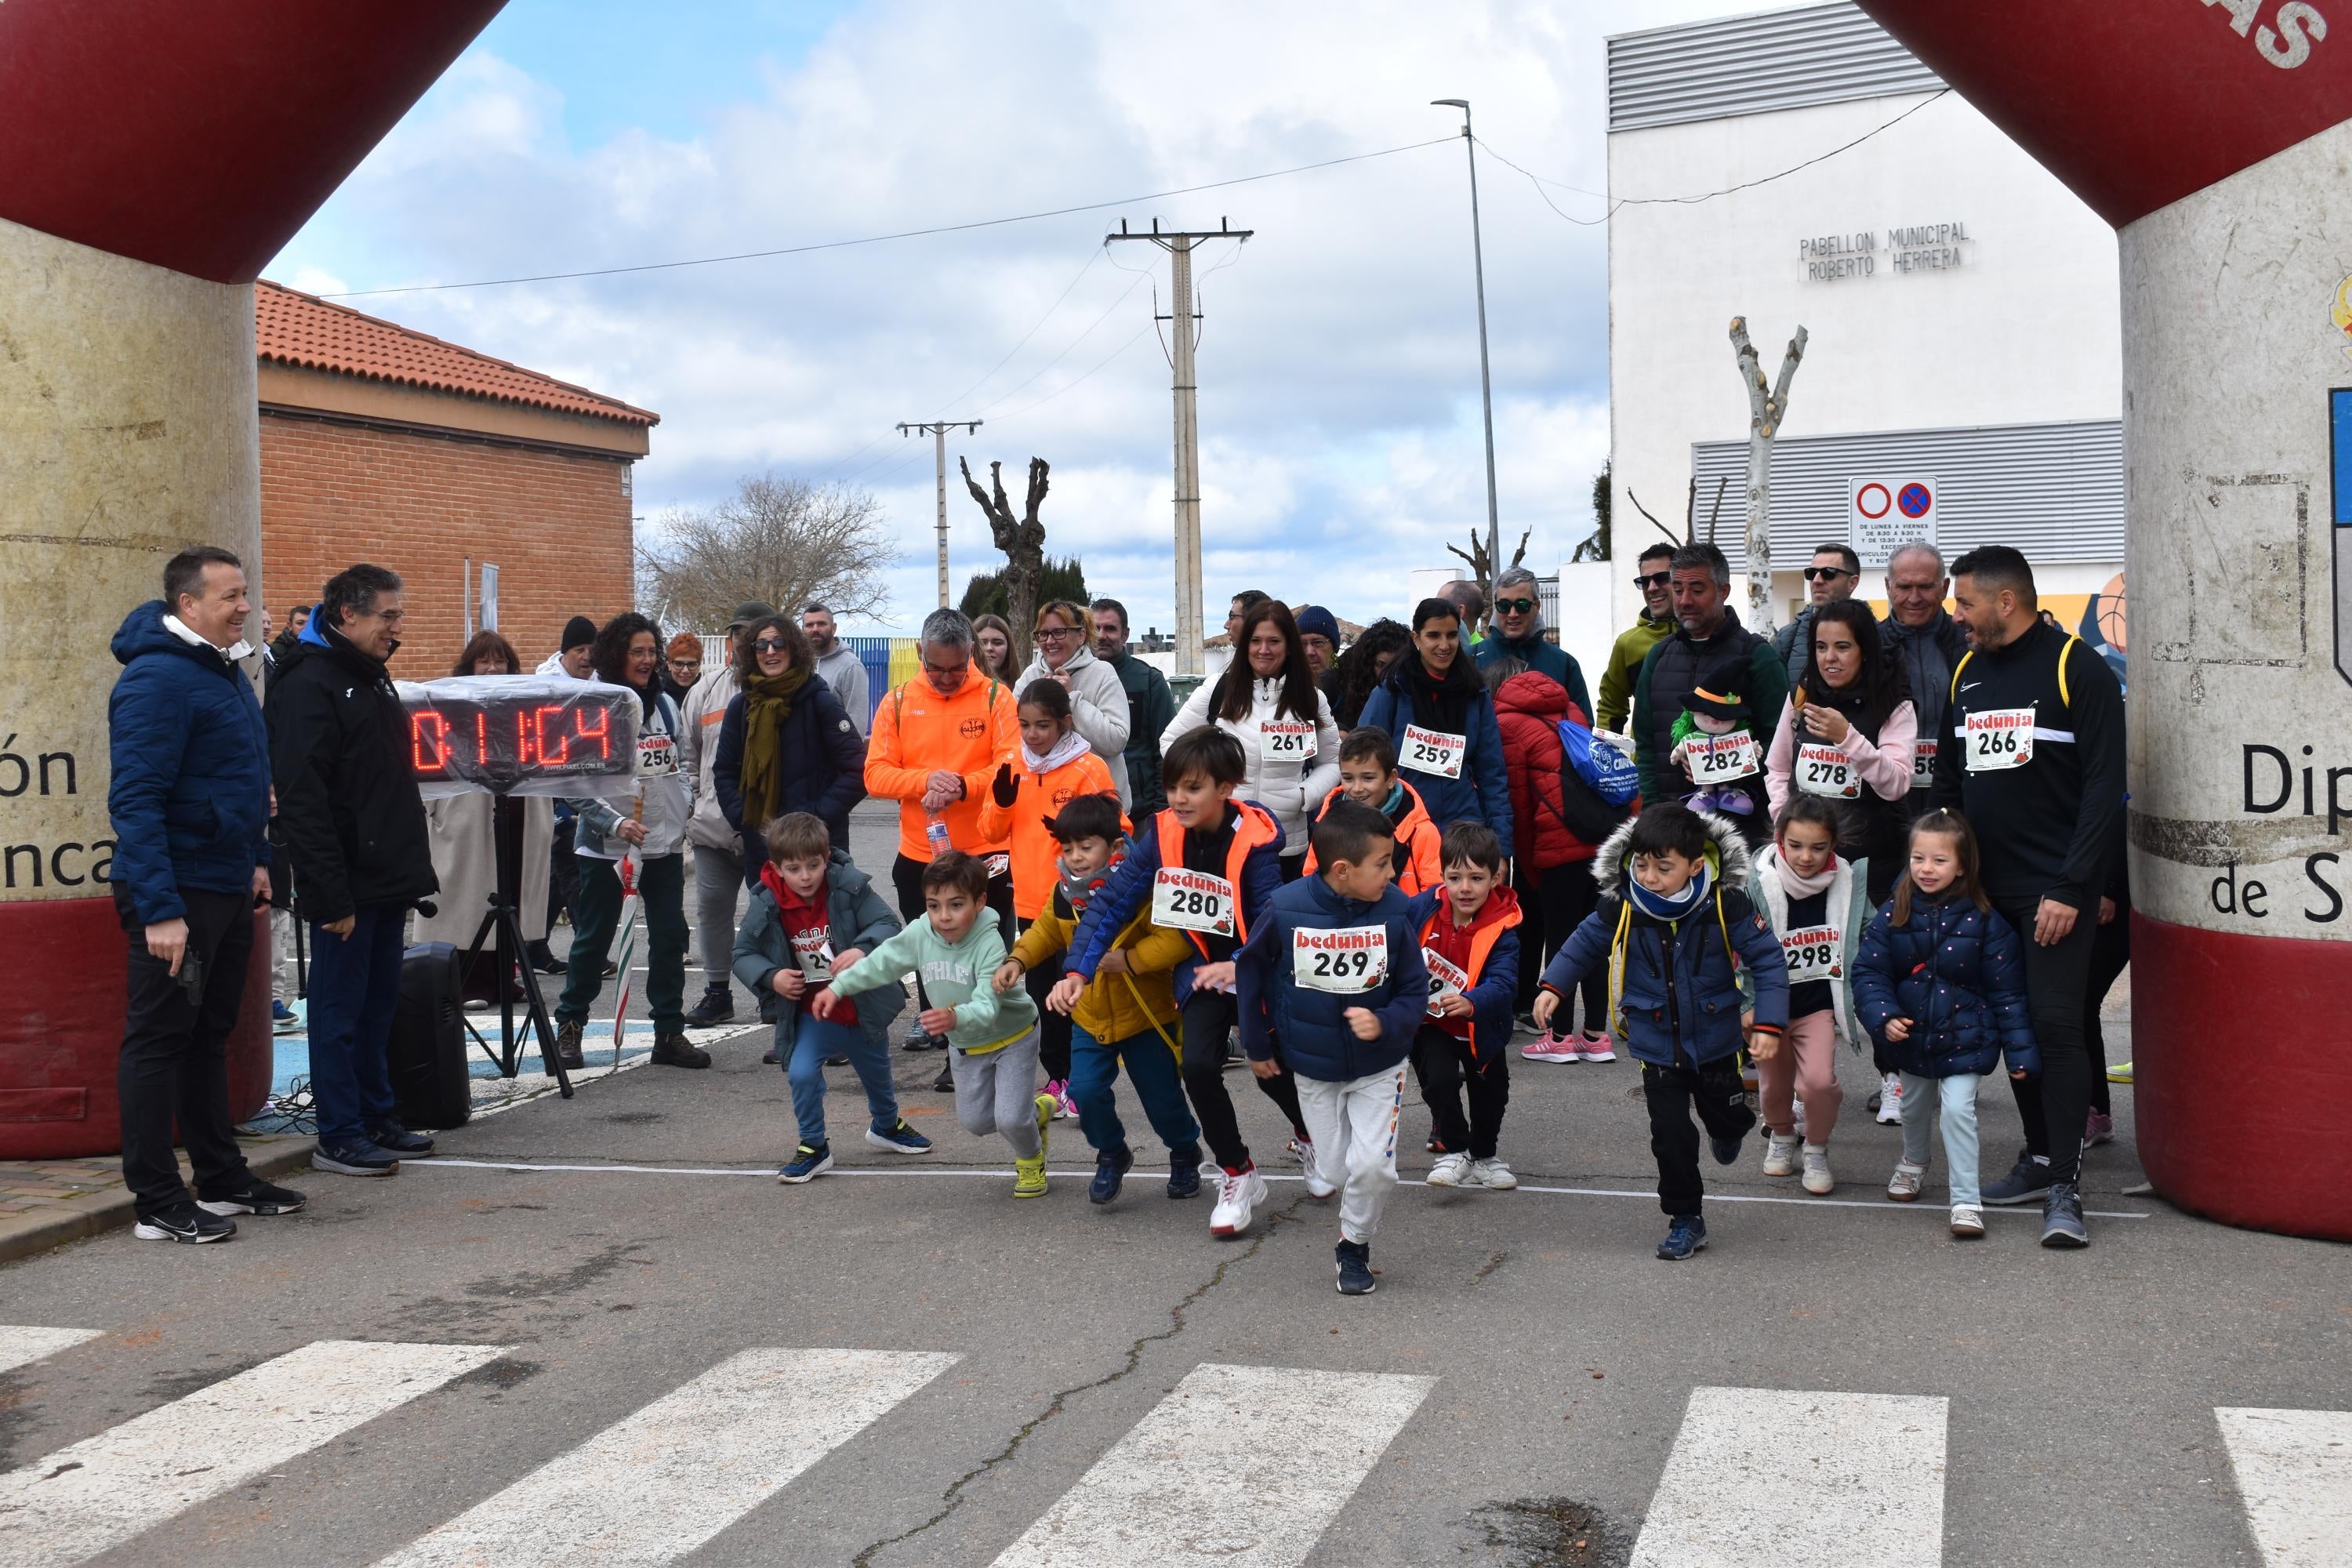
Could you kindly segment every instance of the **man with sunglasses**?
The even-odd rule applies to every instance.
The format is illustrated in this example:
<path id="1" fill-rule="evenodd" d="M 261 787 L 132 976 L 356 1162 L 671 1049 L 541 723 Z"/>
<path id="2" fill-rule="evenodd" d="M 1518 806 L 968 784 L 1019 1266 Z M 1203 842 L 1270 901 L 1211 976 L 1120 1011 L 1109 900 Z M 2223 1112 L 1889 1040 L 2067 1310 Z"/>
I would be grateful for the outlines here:
<path id="1" fill-rule="evenodd" d="M 1496 581 L 1492 632 L 1474 648 L 1475 662 L 1483 670 L 1503 657 L 1514 658 L 1560 685 L 1581 714 L 1590 716 L 1592 710 L 1589 689 L 1578 661 L 1563 647 L 1545 637 L 1538 583 L 1535 574 L 1523 566 L 1507 569 Z"/>
<path id="2" fill-rule="evenodd" d="M 1670 563 L 1675 551 L 1671 544 L 1661 542 L 1651 544 L 1640 553 L 1633 582 L 1643 596 L 1643 608 L 1634 626 L 1617 637 L 1602 675 L 1596 721 L 1601 729 L 1622 733 L 1630 713 L 1635 680 L 1651 648 L 1676 629 L 1672 604 Z"/>
<path id="3" fill-rule="evenodd" d="M 1803 571 L 1811 602 L 1793 620 L 1773 636 L 1773 648 L 1786 668 L 1789 689 L 1794 690 L 1801 682 L 1809 666 L 1815 611 L 1822 605 L 1852 597 L 1860 583 L 1861 566 L 1859 556 L 1850 546 L 1839 542 L 1816 545 L 1811 562 Z"/>

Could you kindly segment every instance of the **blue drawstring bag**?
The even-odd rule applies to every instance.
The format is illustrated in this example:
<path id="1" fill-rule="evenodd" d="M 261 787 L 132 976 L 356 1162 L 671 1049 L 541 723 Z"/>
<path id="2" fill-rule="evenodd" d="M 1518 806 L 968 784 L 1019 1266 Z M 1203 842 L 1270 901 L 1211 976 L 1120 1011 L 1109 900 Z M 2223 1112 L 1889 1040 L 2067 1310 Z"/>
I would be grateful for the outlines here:
<path id="1" fill-rule="evenodd" d="M 1557 723 L 1566 763 L 1595 795 L 1609 806 L 1623 806 L 1634 798 L 1639 787 L 1639 775 L 1634 762 L 1609 742 L 1596 739 L 1593 731 L 1570 718 Z"/>

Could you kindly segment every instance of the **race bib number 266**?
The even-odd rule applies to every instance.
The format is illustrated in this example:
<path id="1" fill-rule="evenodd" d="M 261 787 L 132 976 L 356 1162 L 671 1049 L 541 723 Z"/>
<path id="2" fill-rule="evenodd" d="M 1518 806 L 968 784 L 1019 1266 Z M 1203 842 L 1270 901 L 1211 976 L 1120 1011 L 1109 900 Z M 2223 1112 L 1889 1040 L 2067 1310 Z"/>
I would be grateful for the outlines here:
<path id="1" fill-rule="evenodd" d="M 1968 772 L 1975 773 L 2012 769 L 2029 764 L 2033 755 L 2035 710 L 2030 707 L 1968 713 L 1963 720 L 1963 757 Z"/>

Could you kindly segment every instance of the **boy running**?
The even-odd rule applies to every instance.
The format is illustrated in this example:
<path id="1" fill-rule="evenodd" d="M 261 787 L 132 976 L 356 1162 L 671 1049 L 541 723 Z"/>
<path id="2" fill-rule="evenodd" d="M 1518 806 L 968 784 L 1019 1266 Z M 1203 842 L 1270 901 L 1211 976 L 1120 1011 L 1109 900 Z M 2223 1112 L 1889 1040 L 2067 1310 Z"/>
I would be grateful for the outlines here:
<path id="1" fill-rule="evenodd" d="M 1431 978 L 1428 1006 L 1413 1039 L 1412 1058 L 1441 1154 L 1427 1177 L 1430 1186 L 1515 1189 L 1518 1180 L 1496 1152 L 1508 1094 L 1508 1050 L 1517 984 L 1521 910 L 1515 892 L 1503 885 L 1503 859 L 1498 838 L 1485 825 L 1465 820 L 1450 826 L 1442 841 L 1443 882 L 1410 900 L 1408 913 Z M 1466 1088 L 1470 1114 L 1464 1115 L 1463 1094 Z"/>
<path id="2" fill-rule="evenodd" d="M 1350 799 L 1336 803 L 1314 826 L 1313 848 L 1323 869 L 1280 889 L 1238 957 L 1242 1044 L 1262 1080 L 1282 1071 L 1268 1029 L 1278 1037 L 1297 1079 L 1298 1097 L 1325 1180 L 1341 1183 L 1340 1238 L 1334 1252 L 1339 1293 L 1366 1296 L 1376 1289 L 1370 1251 L 1386 1196 L 1396 1184 L 1395 1144 L 1408 1054 L 1428 1005 L 1428 973 L 1404 899 L 1391 885 L 1392 836 L 1387 816 Z"/>

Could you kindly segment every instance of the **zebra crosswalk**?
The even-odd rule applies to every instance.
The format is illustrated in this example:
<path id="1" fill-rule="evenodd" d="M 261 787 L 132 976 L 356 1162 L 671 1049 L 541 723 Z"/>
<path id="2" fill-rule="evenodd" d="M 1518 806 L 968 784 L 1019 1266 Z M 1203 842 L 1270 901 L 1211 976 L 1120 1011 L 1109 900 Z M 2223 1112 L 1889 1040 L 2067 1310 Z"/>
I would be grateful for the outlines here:
<path id="1" fill-rule="evenodd" d="M 934 1387 L 963 1358 L 957 1352 L 758 1347 L 738 1351 L 503 1488 L 494 1487 L 377 1562 L 376 1568 L 656 1568 L 684 1558 L 769 1503 L 836 1450 L 898 1439 L 872 1429 L 899 1409 L 937 1421 Z M 1440 1377 L 1206 1363 L 1194 1366 L 993 1558 L 995 1567 L 1300 1568 L 1323 1542 L 1388 1452 L 1405 1440 Z M 1632 1552 L 1633 1568 L 1743 1568 L 1764 1540 L 1778 1556 L 1823 1568 L 1941 1568 L 1948 1399 L 1936 1396 L 1700 1386 L 1691 1392 Z M 167 1402 L 0 1476 L 0 1568 L 72 1568 L 331 1444 L 364 1451 L 367 1424 L 505 1356 L 503 1346 L 320 1340 Z M 2352 1568 L 2352 1412 L 2223 1407 L 2212 1412 L 2263 1568 Z M 0 1325 L 0 1373 L 25 1368 L 104 1337 L 95 1330 Z M 1229 1437 L 1235 1431 L 1280 1432 L 1281 1465 L 1234 1466 Z"/>

